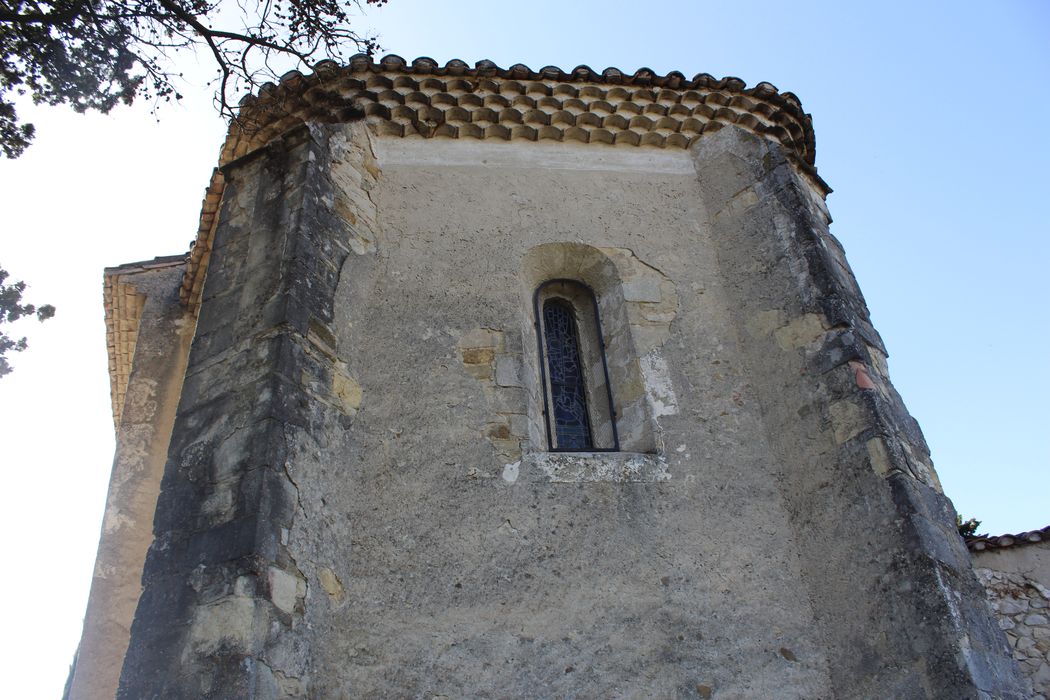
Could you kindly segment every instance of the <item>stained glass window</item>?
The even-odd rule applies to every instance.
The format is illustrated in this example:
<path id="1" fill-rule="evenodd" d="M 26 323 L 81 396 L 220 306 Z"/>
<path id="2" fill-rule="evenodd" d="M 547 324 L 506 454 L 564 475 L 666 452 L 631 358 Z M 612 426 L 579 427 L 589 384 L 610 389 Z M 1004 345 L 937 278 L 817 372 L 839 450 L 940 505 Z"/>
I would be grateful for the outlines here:
<path id="1" fill-rule="evenodd" d="M 579 346 L 578 331 L 572 307 L 564 300 L 552 299 L 543 304 L 543 315 L 551 395 L 550 399 L 551 421 L 555 429 L 556 442 L 558 449 L 588 450 L 593 447 Z"/>

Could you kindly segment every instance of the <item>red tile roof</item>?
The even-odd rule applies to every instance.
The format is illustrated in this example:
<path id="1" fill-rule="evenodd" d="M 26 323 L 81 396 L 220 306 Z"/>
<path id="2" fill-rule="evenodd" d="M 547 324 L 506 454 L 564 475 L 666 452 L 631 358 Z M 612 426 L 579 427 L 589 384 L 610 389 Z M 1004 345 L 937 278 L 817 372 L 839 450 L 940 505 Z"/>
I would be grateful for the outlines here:
<path id="1" fill-rule="evenodd" d="M 966 536 L 964 539 L 969 550 L 976 552 L 995 549 L 1002 549 L 1047 541 L 1050 541 L 1050 525 L 1041 529 L 1012 534 L 1006 534 L 997 536 L 981 535 Z"/>

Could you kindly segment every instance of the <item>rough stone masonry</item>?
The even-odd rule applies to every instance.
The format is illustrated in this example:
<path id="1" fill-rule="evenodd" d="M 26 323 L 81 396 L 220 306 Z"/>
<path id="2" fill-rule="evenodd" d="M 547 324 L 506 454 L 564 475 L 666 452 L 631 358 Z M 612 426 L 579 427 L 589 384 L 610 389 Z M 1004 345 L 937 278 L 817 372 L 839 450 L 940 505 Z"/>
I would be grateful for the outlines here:
<path id="1" fill-rule="evenodd" d="M 614 697 L 619 698 L 1026 698 L 1031 692 L 984 597 L 918 427 L 888 380 L 886 355 L 823 205 L 829 189 L 815 172 L 812 124 L 793 94 L 731 78 L 526 68 L 394 57 L 291 74 L 244 105 L 248 126 L 232 130 L 207 194 L 197 241 L 185 260 L 111 269 L 107 291 L 118 449 L 84 640 L 71 685 L 72 698 Z M 554 404 L 552 332 L 540 312 L 549 301 L 571 310 L 578 408 L 594 440 L 590 449 L 560 450 L 564 406 Z"/>
<path id="2" fill-rule="evenodd" d="M 990 605 L 996 616 L 1023 674 L 1032 681 L 1034 700 L 1045 700 L 1050 697 L 1050 526 L 1040 530 L 996 537 L 978 535 L 967 538 L 967 544 L 973 555 L 975 570 L 980 581 L 984 584 Z"/>

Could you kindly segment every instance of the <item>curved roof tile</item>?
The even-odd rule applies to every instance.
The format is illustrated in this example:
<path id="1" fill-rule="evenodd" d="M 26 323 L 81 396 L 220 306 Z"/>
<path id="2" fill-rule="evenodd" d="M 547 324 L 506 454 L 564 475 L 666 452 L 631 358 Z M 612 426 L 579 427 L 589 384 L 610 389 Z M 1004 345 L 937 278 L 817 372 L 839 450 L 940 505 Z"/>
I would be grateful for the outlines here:
<path id="1" fill-rule="evenodd" d="M 1041 529 L 1012 534 L 1006 534 L 998 536 L 978 535 L 964 537 L 967 546 L 970 551 L 977 552 L 988 550 L 1002 549 L 1043 542 L 1050 542 L 1050 525 Z"/>
<path id="2" fill-rule="evenodd" d="M 220 157 L 221 166 L 249 153 L 303 122 L 335 122 L 366 119 L 382 134 L 431 138 L 549 139 L 611 144 L 626 147 L 688 148 L 700 138 L 730 123 L 781 144 L 803 172 L 825 189 L 813 166 L 816 151 L 811 118 L 791 92 L 781 93 L 767 81 L 750 88 L 740 78 L 698 74 L 689 80 L 677 70 L 663 75 L 644 67 L 630 74 L 612 66 L 600 72 L 582 64 L 567 72 L 554 65 L 535 70 L 521 63 L 504 69 L 488 59 L 471 65 L 456 58 L 442 65 L 427 56 L 410 61 L 392 53 L 376 60 L 366 54 L 356 54 L 343 67 L 332 61 L 320 61 L 309 76 L 293 70 L 240 101 L 240 120 L 231 127 Z M 196 242 L 190 252 L 180 299 L 195 310 L 206 265 L 218 200 L 223 188 L 222 175 L 216 172 L 209 187 Z"/>

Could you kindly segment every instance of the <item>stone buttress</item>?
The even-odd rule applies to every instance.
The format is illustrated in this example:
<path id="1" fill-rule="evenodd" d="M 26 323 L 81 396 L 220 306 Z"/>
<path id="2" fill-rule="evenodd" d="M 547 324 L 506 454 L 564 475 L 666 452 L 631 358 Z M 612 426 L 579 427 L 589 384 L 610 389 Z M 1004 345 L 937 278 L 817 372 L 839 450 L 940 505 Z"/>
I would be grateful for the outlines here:
<path id="1" fill-rule="evenodd" d="M 281 684 L 296 672 L 283 659 L 282 637 L 300 614 L 306 583 L 285 543 L 298 507 L 297 489 L 287 466 L 312 438 L 329 394 L 315 395 L 316 388 L 332 386 L 334 372 L 330 346 L 331 302 L 340 266 L 349 249 L 347 228 L 325 204 L 331 188 L 324 178 L 328 153 L 323 136 L 303 128 L 224 168 L 226 189 L 205 290 L 154 525 L 155 540 L 143 573 L 144 590 L 137 612 L 118 697 L 278 697 Z"/>
<path id="2" fill-rule="evenodd" d="M 718 255 L 734 307 L 738 310 L 742 355 L 762 404 L 766 431 L 781 461 L 779 476 L 793 526 L 802 544 L 803 572 L 819 623 L 829 638 L 831 678 L 838 697 L 1024 697 L 1023 685 L 1010 659 L 1003 654 L 1001 632 L 989 616 L 964 543 L 957 533 L 954 507 L 942 493 L 920 430 L 889 381 L 885 351 L 839 243 L 829 232 L 830 218 L 820 195 L 789 164 L 778 147 L 738 131 L 717 134 L 693 148 L 702 191 L 712 219 Z"/>

